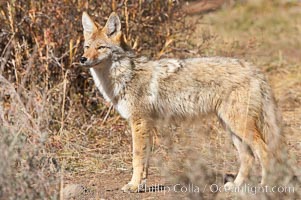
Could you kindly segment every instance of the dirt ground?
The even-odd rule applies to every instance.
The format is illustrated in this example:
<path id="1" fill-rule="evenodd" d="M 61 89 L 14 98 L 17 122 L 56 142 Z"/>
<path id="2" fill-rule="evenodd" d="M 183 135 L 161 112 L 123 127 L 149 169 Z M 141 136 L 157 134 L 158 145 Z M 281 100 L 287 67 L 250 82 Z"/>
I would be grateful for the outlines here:
<path id="1" fill-rule="evenodd" d="M 292 34 L 289 27 L 276 33 L 273 32 L 283 28 L 280 20 L 296 16 L 296 8 L 277 8 L 264 11 L 260 8 L 243 6 L 230 10 L 226 8 L 204 16 L 195 16 L 187 18 L 192 23 L 200 23 L 190 39 L 192 43 L 199 45 L 203 54 L 212 55 L 232 56 L 247 59 L 257 64 L 265 73 L 271 84 L 283 118 L 283 125 L 288 144 L 290 157 L 298 176 L 301 176 L 301 162 L 301 55 L 300 40 L 301 26 L 300 13 L 297 21 L 284 26 L 292 26 L 297 29 Z M 75 191 L 82 191 L 69 199 L 188 199 L 186 192 L 167 192 L 163 190 L 158 191 L 133 194 L 124 193 L 119 189 L 131 179 L 131 138 L 128 128 L 127 123 L 122 120 L 108 131 L 103 131 L 101 127 L 96 130 L 99 134 L 92 134 L 88 141 L 69 141 L 69 145 L 77 146 L 80 151 L 74 152 L 60 152 L 60 156 L 65 159 L 65 166 L 68 166 L 63 174 L 64 188 L 77 183 Z M 197 140 L 198 145 L 188 150 L 188 154 L 193 153 L 198 155 L 210 169 L 215 169 L 219 173 L 215 176 L 221 180 L 226 173 L 236 173 L 239 165 L 236 153 L 228 137 L 215 119 L 211 118 L 197 130 L 206 134 L 200 134 L 200 138 L 192 138 L 192 143 L 175 139 L 175 143 L 180 146 L 193 144 Z M 166 170 L 167 163 L 186 163 L 187 152 L 181 151 L 178 155 L 166 153 L 166 147 L 159 144 L 153 152 L 148 185 L 153 186 L 163 185 L 167 186 L 178 184 L 168 177 Z M 241 13 L 249 9 L 257 10 L 256 14 L 247 14 L 251 21 L 248 27 L 239 27 Z M 252 173 L 254 177 L 259 179 L 259 167 L 257 163 Z M 267 28 L 257 29 L 256 19 L 260 20 Z M 205 37 L 217 37 L 212 43 L 206 44 Z M 185 170 L 179 167 L 173 169 L 175 174 L 180 174 Z M 282 16 L 271 21 L 275 12 Z M 203 189 L 208 190 L 208 186 L 204 185 Z M 221 17 L 225 21 L 218 21 Z M 204 43 L 207 47 L 202 49 Z M 298 41 L 293 38 L 299 37 Z"/>

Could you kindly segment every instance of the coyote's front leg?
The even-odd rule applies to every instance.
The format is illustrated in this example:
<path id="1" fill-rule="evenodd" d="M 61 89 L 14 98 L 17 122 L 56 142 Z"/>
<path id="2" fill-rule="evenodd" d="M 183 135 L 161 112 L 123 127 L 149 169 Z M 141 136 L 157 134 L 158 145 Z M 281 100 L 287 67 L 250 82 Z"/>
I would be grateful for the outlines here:
<path id="1" fill-rule="evenodd" d="M 136 118 L 138 117 L 130 119 L 130 123 L 132 132 L 133 150 L 133 159 L 132 163 L 133 165 L 133 173 L 131 181 L 121 188 L 125 192 L 139 192 L 139 190 L 145 183 L 147 177 L 148 159 L 150 152 L 150 146 L 151 139 L 150 134 L 152 127 L 151 121 L 143 118 Z"/>

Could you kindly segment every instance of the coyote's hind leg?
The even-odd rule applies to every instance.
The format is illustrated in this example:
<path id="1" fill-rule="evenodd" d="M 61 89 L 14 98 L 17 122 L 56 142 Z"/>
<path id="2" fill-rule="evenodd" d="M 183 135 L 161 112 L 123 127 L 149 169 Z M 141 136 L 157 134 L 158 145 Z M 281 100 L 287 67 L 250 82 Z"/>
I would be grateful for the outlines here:
<path id="1" fill-rule="evenodd" d="M 252 152 L 249 146 L 239 138 L 239 137 L 232 133 L 232 140 L 234 145 L 238 151 L 239 155 L 240 162 L 240 166 L 239 171 L 234 181 L 234 185 L 237 186 L 239 186 L 243 184 L 249 177 L 250 170 L 252 166 L 254 159 L 253 153 Z M 230 182 L 228 185 L 231 184 Z"/>

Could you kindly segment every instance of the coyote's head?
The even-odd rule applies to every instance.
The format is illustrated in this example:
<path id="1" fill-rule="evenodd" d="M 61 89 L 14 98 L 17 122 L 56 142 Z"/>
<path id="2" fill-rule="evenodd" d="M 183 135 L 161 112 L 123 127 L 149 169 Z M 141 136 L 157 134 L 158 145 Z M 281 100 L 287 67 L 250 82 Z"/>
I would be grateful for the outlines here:
<path id="1" fill-rule="evenodd" d="M 82 21 L 84 32 L 84 40 L 85 38 L 84 47 L 84 54 L 80 59 L 80 63 L 85 66 L 92 67 L 98 66 L 101 67 L 110 65 L 112 61 L 114 54 L 122 53 L 123 51 L 122 45 L 123 41 L 121 29 L 121 25 L 119 17 L 114 12 L 110 15 L 108 20 L 103 28 L 98 28 L 94 22 L 85 11 L 82 16 Z"/>

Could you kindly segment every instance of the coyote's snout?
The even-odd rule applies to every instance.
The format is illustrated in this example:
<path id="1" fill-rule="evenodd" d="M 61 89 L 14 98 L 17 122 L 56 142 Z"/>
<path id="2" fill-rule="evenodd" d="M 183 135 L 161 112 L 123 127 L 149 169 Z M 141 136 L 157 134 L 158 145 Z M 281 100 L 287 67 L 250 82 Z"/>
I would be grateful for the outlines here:
<path id="1" fill-rule="evenodd" d="M 120 20 L 115 13 L 111 14 L 104 28 L 98 28 L 87 13 L 83 13 L 82 20 L 84 31 L 84 53 L 80 60 L 82 65 L 89 67 L 96 85 L 106 100 L 112 103 L 121 116 L 130 122 L 133 144 L 133 175 L 131 181 L 122 188 L 123 191 L 138 192 L 138 187 L 147 178 L 148 158 L 150 153 L 151 143 L 150 133 L 155 130 L 156 122 L 161 120 L 176 119 L 186 120 L 197 119 L 202 115 L 209 113 L 215 113 L 231 136 L 234 144 L 238 151 L 241 164 L 238 174 L 233 183 L 227 183 L 228 186 L 240 186 L 247 178 L 254 159 L 254 155 L 258 157 L 262 167 L 262 178 L 261 183 L 265 184 L 267 180 L 267 174 L 273 155 L 272 151 L 276 149 L 281 133 L 279 126 L 279 120 L 271 90 L 263 74 L 253 64 L 233 58 L 211 57 L 182 59 L 172 59 L 150 60 L 143 57 L 139 59 L 125 43 L 122 36 Z"/>

